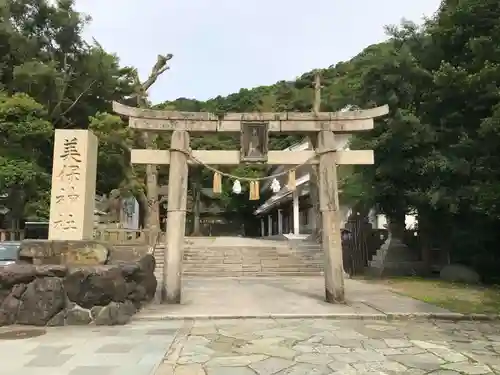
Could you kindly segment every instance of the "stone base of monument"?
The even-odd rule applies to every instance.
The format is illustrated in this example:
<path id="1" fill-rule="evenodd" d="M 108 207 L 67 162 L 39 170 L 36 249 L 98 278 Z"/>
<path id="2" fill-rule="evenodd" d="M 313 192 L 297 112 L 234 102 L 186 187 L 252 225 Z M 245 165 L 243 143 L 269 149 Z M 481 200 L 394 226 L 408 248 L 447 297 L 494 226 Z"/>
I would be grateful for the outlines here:
<path id="1" fill-rule="evenodd" d="M 421 275 L 426 272 L 426 268 L 424 262 L 420 261 L 418 255 L 414 252 L 404 243 L 399 239 L 390 236 L 380 248 L 369 263 L 367 273 L 371 276 L 383 277 L 384 276 L 412 276 Z"/>
<path id="2" fill-rule="evenodd" d="M 21 246 L 21 262 L 0 268 L 0 325 L 20 324 L 40 326 L 85 325 L 120 325 L 128 323 L 133 315 L 153 299 L 158 284 L 154 275 L 155 263 L 154 257 L 145 251 L 141 254 L 137 251 L 132 254 L 126 250 L 117 250 L 108 245 L 92 241 L 67 241 L 25 240 Z"/>

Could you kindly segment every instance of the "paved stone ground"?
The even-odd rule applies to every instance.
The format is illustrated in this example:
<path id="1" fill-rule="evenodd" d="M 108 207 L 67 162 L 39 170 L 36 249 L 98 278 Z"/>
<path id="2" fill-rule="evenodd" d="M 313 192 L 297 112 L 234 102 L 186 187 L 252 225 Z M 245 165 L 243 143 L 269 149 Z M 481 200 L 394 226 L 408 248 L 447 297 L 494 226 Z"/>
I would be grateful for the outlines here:
<path id="1" fill-rule="evenodd" d="M 203 316 L 220 317 L 236 316 L 249 317 L 266 317 L 283 314 L 308 316 L 321 315 L 383 315 L 393 313 L 403 314 L 418 313 L 448 313 L 447 310 L 419 301 L 393 293 L 386 287 L 357 280 L 345 280 L 347 305 L 334 305 L 324 302 L 324 277 L 278 277 L 270 278 L 262 277 L 216 278 L 184 277 L 182 287 L 182 305 L 166 305 L 154 304 L 149 307 L 139 314 L 138 318 L 147 319 L 190 317 L 194 318 Z"/>
<path id="2" fill-rule="evenodd" d="M 306 319 L 221 319 L 217 320 L 177 320 L 150 322 L 139 321 L 123 327 L 72 327 L 50 328 L 45 335 L 24 340 L 0 341 L 0 375 L 6 375 L 362 375 L 415 375 L 500 374 L 500 323 L 467 321 L 459 322 L 412 320 L 406 321 Z"/>
<path id="3" fill-rule="evenodd" d="M 354 375 L 411 375 L 500 374 L 500 324 L 473 322 L 394 321 L 330 320 L 321 319 L 287 320 L 255 319 L 251 320 L 222 320 L 186 321 L 155 375 Z"/>
<path id="4" fill-rule="evenodd" d="M 151 375 L 173 342 L 174 338 L 183 322 L 168 328 L 160 328 L 149 325 L 133 325 L 118 327 L 72 327 L 48 328 L 46 334 L 38 337 L 18 340 L 0 340 L 0 375 Z M 28 329 L 28 327 L 3 327 L 0 331 L 19 329 Z"/>
<path id="5" fill-rule="evenodd" d="M 383 317 L 390 313 L 438 313 L 447 311 L 409 298 L 399 296 L 380 286 L 349 279 L 346 284 L 348 303 L 342 306 L 326 304 L 323 300 L 323 278 L 267 278 L 207 279 L 184 279 L 183 305 L 154 305 L 140 313 L 135 321 L 126 327 L 64 327 L 47 329 L 47 334 L 23 340 L 0 340 L 0 375 L 303 375 L 383 375 L 404 374 L 409 375 L 500 374 L 500 323 L 427 321 L 339 320 L 317 318 L 299 319 L 182 319 L 187 316 L 258 316 L 344 314 Z M 176 320 L 158 320 L 170 316 Z"/>

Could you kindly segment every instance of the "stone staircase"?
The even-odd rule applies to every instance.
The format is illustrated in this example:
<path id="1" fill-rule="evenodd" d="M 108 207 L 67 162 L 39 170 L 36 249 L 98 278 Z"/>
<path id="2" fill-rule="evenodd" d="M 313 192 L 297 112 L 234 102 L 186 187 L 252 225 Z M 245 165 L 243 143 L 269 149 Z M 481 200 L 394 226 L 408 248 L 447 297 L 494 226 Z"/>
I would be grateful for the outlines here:
<path id="1" fill-rule="evenodd" d="M 323 267 L 323 254 L 318 244 L 301 241 L 275 241 L 233 237 L 217 238 L 187 238 L 185 242 L 183 265 L 183 274 L 187 276 L 233 277 L 244 276 L 311 276 L 322 275 Z M 159 281 L 162 274 L 164 245 L 159 245 L 155 248 L 156 268 L 156 276 Z"/>

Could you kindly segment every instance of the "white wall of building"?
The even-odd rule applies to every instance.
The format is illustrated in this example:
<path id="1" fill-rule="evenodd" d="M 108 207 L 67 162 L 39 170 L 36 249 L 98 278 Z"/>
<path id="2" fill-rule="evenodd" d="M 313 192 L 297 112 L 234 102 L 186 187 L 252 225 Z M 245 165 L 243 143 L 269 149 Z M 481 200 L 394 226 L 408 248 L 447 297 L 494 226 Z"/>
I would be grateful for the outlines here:
<path id="1" fill-rule="evenodd" d="M 382 214 L 378 214 L 371 218 L 370 222 L 372 225 L 374 229 L 387 229 L 388 221 L 386 216 Z M 415 229 L 417 228 L 418 222 L 417 217 L 414 215 L 405 215 L 405 226 L 407 230 Z"/>
<path id="2" fill-rule="evenodd" d="M 275 194 L 258 209 L 254 214 L 260 214 L 264 213 L 265 218 L 268 211 L 272 211 L 276 209 L 275 207 L 286 199 L 290 199 L 288 188 L 286 186 L 288 178 L 288 173 L 277 178 L 281 186 L 281 190 Z M 298 168 L 296 172 L 297 188 L 293 195 L 300 196 L 308 194 L 308 181 L 311 165 L 305 165 Z M 308 234 L 312 232 L 314 220 L 314 213 L 312 208 L 299 212 L 299 234 Z M 369 221 L 374 229 L 387 229 L 387 219 L 385 215 L 378 214 L 372 209 L 369 215 Z M 340 222 L 341 228 L 344 228 L 350 215 L 352 214 L 352 210 L 349 206 L 340 204 Z M 337 149 L 348 149 L 350 137 L 349 133 L 336 135 Z M 282 151 L 302 151 L 311 149 L 311 145 L 306 139 L 301 143 L 292 146 Z M 406 215 L 405 221 L 407 230 L 415 228 L 417 224 L 417 218 L 413 215 Z M 279 166 L 271 171 L 272 175 L 283 171 L 285 166 Z M 262 191 L 270 189 L 271 182 L 269 179 L 267 183 L 262 185 Z M 305 180 L 300 182 L 299 180 Z"/>

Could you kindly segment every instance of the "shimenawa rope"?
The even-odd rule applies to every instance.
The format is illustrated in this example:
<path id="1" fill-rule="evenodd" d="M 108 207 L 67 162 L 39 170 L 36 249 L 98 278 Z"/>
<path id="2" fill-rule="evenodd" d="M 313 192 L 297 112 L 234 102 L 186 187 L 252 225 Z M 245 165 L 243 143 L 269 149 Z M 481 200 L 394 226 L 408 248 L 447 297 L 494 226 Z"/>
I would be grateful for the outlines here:
<path id="1" fill-rule="evenodd" d="M 190 159 L 215 173 L 217 173 L 232 180 L 238 180 L 250 182 L 253 181 L 263 181 L 272 179 L 283 176 L 291 171 L 296 171 L 298 168 L 310 163 L 312 161 L 318 156 L 332 152 L 336 152 L 336 150 L 332 149 L 321 151 L 316 150 L 314 155 L 302 163 L 294 166 L 294 167 L 289 169 L 272 175 L 260 177 L 242 177 L 233 175 L 229 173 L 223 172 L 203 162 L 197 158 L 189 151 L 184 150 L 180 149 L 170 149 L 170 151 L 177 151 L 182 153 L 189 157 Z"/>
<path id="2" fill-rule="evenodd" d="M 321 151 L 315 150 L 314 155 L 303 162 L 287 170 L 275 174 L 262 177 L 240 177 L 222 171 L 203 162 L 194 156 L 190 150 L 186 150 L 174 148 L 169 151 L 177 151 L 182 153 L 192 160 L 194 162 L 210 170 L 214 173 L 213 180 L 213 192 L 219 195 L 222 191 L 222 186 L 221 175 L 232 180 L 236 180 L 239 188 L 241 190 L 239 182 L 240 180 L 249 182 L 249 200 L 256 200 L 260 199 L 260 193 L 259 182 L 273 179 L 288 174 L 288 181 L 287 185 L 290 190 L 295 190 L 296 186 L 296 170 L 300 167 L 310 163 L 312 161 L 319 156 L 331 152 L 336 152 L 336 150 L 332 149 Z"/>

